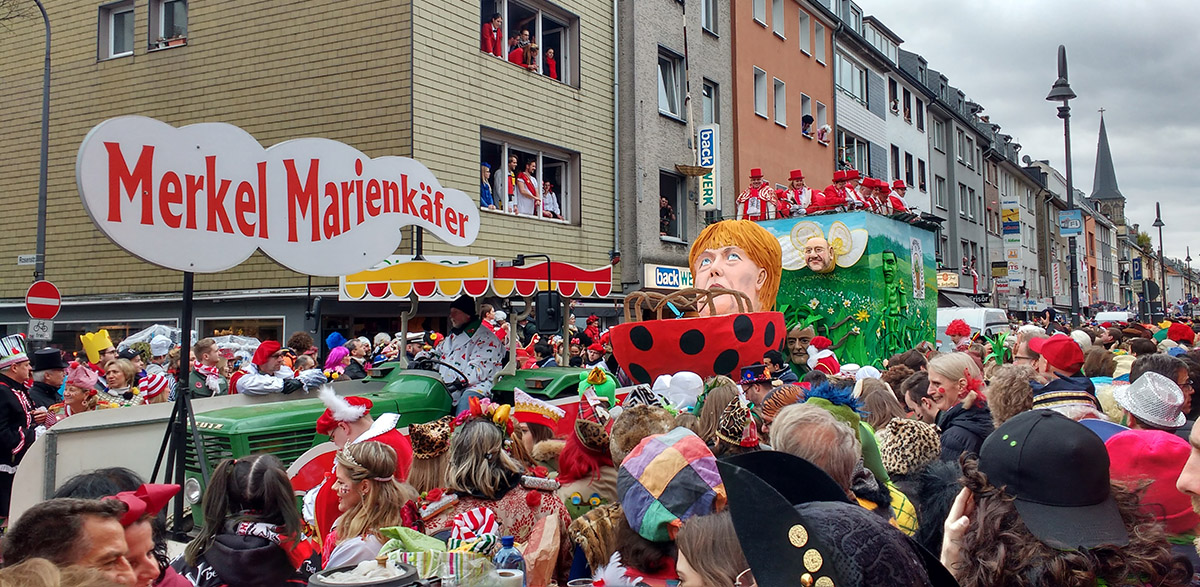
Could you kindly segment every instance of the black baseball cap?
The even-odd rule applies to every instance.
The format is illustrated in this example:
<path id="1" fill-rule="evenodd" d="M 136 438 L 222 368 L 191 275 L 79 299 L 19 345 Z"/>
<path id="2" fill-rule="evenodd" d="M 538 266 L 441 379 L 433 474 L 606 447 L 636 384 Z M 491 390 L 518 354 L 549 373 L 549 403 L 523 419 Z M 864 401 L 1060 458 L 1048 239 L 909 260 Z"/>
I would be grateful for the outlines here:
<path id="1" fill-rule="evenodd" d="M 1031 533 L 1047 545 L 1062 549 L 1076 550 L 1108 545 L 1125 546 L 1129 541 L 1129 535 L 1111 492 L 1108 453 L 1102 440 L 1088 428 L 1052 410 L 1035 408 L 1009 419 L 986 439 L 980 451 L 979 468 L 987 477 L 989 482 L 1013 498 L 1015 507 Z"/>

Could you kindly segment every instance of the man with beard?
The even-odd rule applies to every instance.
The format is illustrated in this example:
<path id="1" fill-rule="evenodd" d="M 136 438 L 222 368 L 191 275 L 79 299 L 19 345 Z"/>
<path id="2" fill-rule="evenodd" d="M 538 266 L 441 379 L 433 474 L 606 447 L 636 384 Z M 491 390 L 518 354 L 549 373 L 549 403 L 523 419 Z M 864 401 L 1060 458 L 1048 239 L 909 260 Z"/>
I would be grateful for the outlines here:
<path id="1" fill-rule="evenodd" d="M 469 409 L 469 397 L 490 397 L 494 376 L 500 369 L 505 350 L 502 343 L 490 329 L 483 327 L 472 297 L 464 295 L 452 302 L 449 314 L 451 330 L 444 343 L 429 351 L 440 361 L 457 369 L 462 375 L 445 365 L 440 367 L 441 375 L 456 403 L 456 414 Z M 466 381 L 460 378 L 465 375 Z"/>

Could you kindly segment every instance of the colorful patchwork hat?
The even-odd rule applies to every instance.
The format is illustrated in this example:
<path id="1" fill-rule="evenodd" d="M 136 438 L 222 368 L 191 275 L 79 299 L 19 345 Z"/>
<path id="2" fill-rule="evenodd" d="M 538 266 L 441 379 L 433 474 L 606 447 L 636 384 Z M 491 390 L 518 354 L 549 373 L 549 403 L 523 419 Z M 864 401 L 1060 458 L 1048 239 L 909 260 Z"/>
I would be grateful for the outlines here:
<path id="1" fill-rule="evenodd" d="M 22 362 L 29 361 L 26 351 L 24 335 L 20 334 L 14 334 L 0 338 L 0 369 L 4 369 Z"/>
<path id="2" fill-rule="evenodd" d="M 450 449 L 451 428 L 452 416 L 445 416 L 439 419 L 427 423 L 411 424 L 408 427 L 414 458 L 424 460 L 436 458 L 446 453 Z"/>
<path id="3" fill-rule="evenodd" d="M 521 422 L 528 424 L 539 424 L 554 429 L 559 421 L 565 414 L 564 410 L 532 396 L 517 387 L 514 391 L 514 402 L 513 415 Z"/>
<path id="4" fill-rule="evenodd" d="M 695 515 L 706 515 L 723 509 L 726 501 L 725 489 L 716 465 L 717 461 L 702 439 L 686 428 L 676 428 L 667 433 L 646 438 L 626 457 L 619 470 L 617 482 L 618 494 L 627 522 L 641 537 L 654 542 L 672 541 L 684 521 Z"/>

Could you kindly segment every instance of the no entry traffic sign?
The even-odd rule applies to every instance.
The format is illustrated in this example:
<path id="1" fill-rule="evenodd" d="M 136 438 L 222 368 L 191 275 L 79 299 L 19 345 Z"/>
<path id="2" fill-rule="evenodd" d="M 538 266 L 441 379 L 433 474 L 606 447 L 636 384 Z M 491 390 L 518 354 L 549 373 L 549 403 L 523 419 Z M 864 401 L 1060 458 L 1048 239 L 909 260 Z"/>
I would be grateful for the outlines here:
<path id="1" fill-rule="evenodd" d="M 34 283 L 29 287 L 25 299 L 25 303 L 28 314 L 31 318 L 43 320 L 53 320 L 59 312 L 61 305 L 61 295 L 57 287 L 51 282 L 43 280 Z"/>

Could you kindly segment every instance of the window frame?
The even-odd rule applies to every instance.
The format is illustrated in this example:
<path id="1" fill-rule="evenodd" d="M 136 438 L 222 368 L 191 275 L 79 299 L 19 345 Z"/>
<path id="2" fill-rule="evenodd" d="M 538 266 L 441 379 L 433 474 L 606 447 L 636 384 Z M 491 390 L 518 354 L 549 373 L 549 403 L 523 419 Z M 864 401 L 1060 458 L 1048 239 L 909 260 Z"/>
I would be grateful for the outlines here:
<path id="1" fill-rule="evenodd" d="M 962 183 L 958 183 L 959 193 L 959 216 L 962 218 L 969 218 L 968 213 L 971 203 L 967 196 L 967 189 L 966 185 Z"/>
<path id="2" fill-rule="evenodd" d="M 702 104 L 702 113 L 701 124 L 720 124 L 720 84 L 707 78 L 702 78 L 702 86 L 701 90 Z M 705 116 L 705 103 L 711 103 L 709 110 L 712 114 L 711 119 Z"/>
<path id="3" fill-rule="evenodd" d="M 844 54 L 839 52 L 835 58 L 835 86 L 840 90 L 860 103 L 865 107 L 868 103 L 868 82 L 865 68 Z M 844 86 L 847 81 L 851 87 Z"/>
<path id="4" fill-rule="evenodd" d="M 933 148 L 944 154 L 946 153 L 945 138 L 945 124 L 940 120 L 934 118 L 932 121 L 932 127 L 931 131 Z"/>
<path id="5" fill-rule="evenodd" d="M 686 184 L 683 176 L 672 170 L 661 168 L 659 172 L 659 180 L 658 189 L 660 197 L 663 197 L 663 177 L 671 177 L 675 183 L 675 203 L 674 208 L 676 217 L 675 222 L 677 235 L 663 234 L 660 229 L 660 241 L 684 243 L 686 237 L 684 229 L 686 225 L 685 220 Z"/>
<path id="6" fill-rule="evenodd" d="M 814 118 L 814 127 L 815 125 L 814 136 L 823 127 L 827 125 L 828 122 L 827 117 L 828 111 L 826 105 L 818 100 L 819 101 L 815 101 Z M 828 139 L 825 141 L 818 141 L 828 145 Z"/>
<path id="7" fill-rule="evenodd" d="M 767 13 L 766 0 L 753 0 L 752 5 L 753 3 L 753 19 L 765 28 L 767 25 L 766 21 Z"/>
<path id="8" fill-rule="evenodd" d="M 768 111 L 769 105 L 769 99 L 767 95 L 767 73 L 756 65 L 753 70 L 754 110 L 755 114 L 765 119 L 769 119 L 769 115 Z"/>
<path id="9" fill-rule="evenodd" d="M 799 10 L 798 41 L 801 52 L 811 57 L 813 53 L 812 48 L 812 21 L 811 16 L 802 8 Z"/>
<path id="10" fill-rule="evenodd" d="M 902 170 L 901 167 L 900 148 L 893 143 L 890 148 L 890 159 L 892 168 L 889 181 L 893 181 L 897 179 L 900 179 Z"/>
<path id="11" fill-rule="evenodd" d="M 911 186 L 915 185 L 915 180 L 914 157 L 911 153 L 906 151 L 904 154 L 905 169 L 904 178 L 906 185 Z"/>
<path id="12" fill-rule="evenodd" d="M 494 168 L 491 178 L 493 197 L 500 209 L 496 210 L 480 209 L 481 213 L 499 214 L 522 219 L 578 226 L 581 218 L 581 157 L 579 153 L 527 138 L 484 127 L 480 131 L 479 140 L 481 151 L 484 143 L 491 143 L 499 147 L 500 163 L 498 171 Z M 546 181 L 547 159 L 555 160 L 548 164 L 555 167 L 561 161 L 564 168 L 555 191 L 558 196 L 562 220 L 535 216 L 517 214 L 514 210 L 516 205 L 515 201 L 509 201 L 507 189 L 507 161 L 514 151 L 527 154 L 531 153 L 537 156 L 537 178 L 541 186 Z M 518 156 L 518 175 L 522 157 Z"/>
<path id="13" fill-rule="evenodd" d="M 666 47 L 658 45 L 658 72 L 657 80 L 659 93 L 658 100 L 658 108 L 661 115 L 681 121 L 686 121 L 686 112 L 684 108 L 685 96 L 685 87 L 683 57 L 679 54 Z M 678 109 L 678 112 L 663 109 L 663 98 L 670 100 L 670 96 L 666 94 L 664 85 L 666 81 L 663 77 L 663 61 L 669 62 L 674 84 L 675 102 L 674 106 Z"/>
<path id="14" fill-rule="evenodd" d="M 178 45 L 184 45 L 188 36 L 187 23 L 189 6 L 187 0 L 149 0 L 149 48 L 156 49 L 178 46 L 169 42 L 173 40 L 183 40 Z M 185 22 L 181 34 L 172 36 L 167 34 L 165 21 L 167 12 L 166 5 L 179 2 L 184 6 L 184 18 Z"/>
<path id="15" fill-rule="evenodd" d="M 772 5 L 771 9 L 772 15 L 772 30 L 775 35 L 781 39 L 786 40 L 786 36 L 785 27 L 786 23 L 785 16 L 785 0 L 772 0 Z"/>
<path id="16" fill-rule="evenodd" d="M 935 174 L 934 177 L 934 206 L 943 210 L 948 210 L 947 179 Z"/>
<path id="17" fill-rule="evenodd" d="M 719 25 L 718 16 L 719 5 L 718 0 L 701 0 L 701 25 L 703 30 L 714 35 L 719 35 L 718 27 Z"/>
<path id="18" fill-rule="evenodd" d="M 823 65 L 827 65 L 826 59 L 827 57 L 825 37 L 826 26 L 819 22 L 814 22 L 814 31 L 813 35 L 814 49 L 813 53 L 817 62 Z"/>
<path id="19" fill-rule="evenodd" d="M 776 124 L 785 128 L 787 127 L 787 112 L 786 89 L 786 83 L 778 78 L 773 78 L 773 100 L 774 114 L 773 119 Z"/>
<path id="20" fill-rule="evenodd" d="M 98 61 L 127 57 L 133 55 L 136 47 L 136 7 L 133 0 L 122 0 L 100 6 L 98 14 L 98 37 L 97 41 Z M 126 27 L 129 33 L 128 37 L 129 49 L 119 53 L 115 51 L 116 15 L 128 13 L 132 23 Z"/>
<path id="21" fill-rule="evenodd" d="M 924 101 L 919 97 L 914 96 L 915 100 L 916 127 L 918 131 L 925 132 L 925 108 Z"/>
<path id="22" fill-rule="evenodd" d="M 918 171 L 917 176 L 918 182 L 917 186 L 920 192 L 927 193 L 927 166 L 925 160 L 918 158 L 917 161 L 917 167 Z"/>
<path id="23" fill-rule="evenodd" d="M 510 28 L 512 20 L 511 16 L 512 4 L 534 14 L 533 21 L 528 27 L 533 37 L 539 40 L 540 52 L 537 73 L 542 74 L 543 55 L 547 48 L 556 48 L 559 79 L 552 79 L 545 75 L 541 77 L 576 88 L 580 88 L 582 63 L 580 43 L 581 17 L 545 0 L 481 0 L 481 12 L 499 12 L 503 17 L 503 40 L 514 34 Z M 558 47 L 546 47 L 543 40 L 547 30 L 543 23 L 547 17 L 563 24 Z M 478 42 L 479 25 L 472 32 Z M 507 64 L 507 53 L 501 57 Z M 493 7 L 485 10 L 484 5 Z"/>

